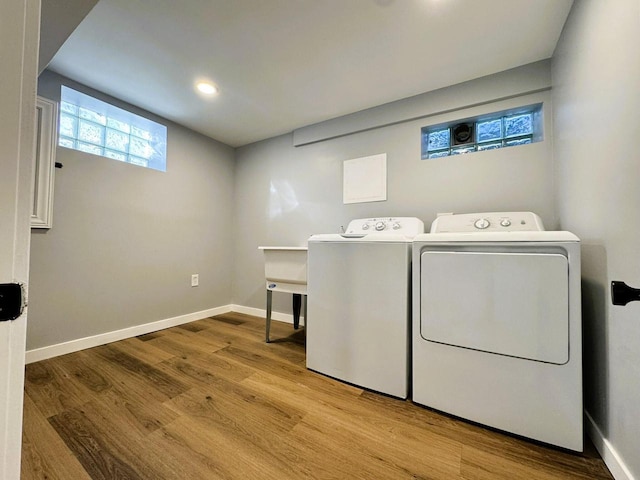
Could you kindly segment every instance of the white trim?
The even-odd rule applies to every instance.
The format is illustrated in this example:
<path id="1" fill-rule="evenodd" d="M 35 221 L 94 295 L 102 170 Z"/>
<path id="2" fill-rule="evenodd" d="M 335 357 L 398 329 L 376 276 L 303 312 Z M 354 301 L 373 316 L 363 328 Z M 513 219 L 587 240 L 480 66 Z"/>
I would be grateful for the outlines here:
<path id="1" fill-rule="evenodd" d="M 264 318 L 267 310 L 238 305 L 230 304 L 222 306 L 165 319 L 92 336 L 26 351 L 25 362 L 28 364 L 66 354 L 149 333 L 225 313 L 234 312 L 246 314 Z M 293 324 L 293 315 L 273 311 L 271 319 Z M 300 324 L 304 326 L 304 317 L 301 316 Z"/>
<path id="2" fill-rule="evenodd" d="M 606 439 L 597 425 L 589 413 L 585 410 L 586 425 L 587 433 L 591 439 L 611 473 L 616 480 L 636 480 L 619 455 L 611 443 Z"/>
<path id="3" fill-rule="evenodd" d="M 57 144 L 58 106 L 56 102 L 37 96 L 35 120 L 36 124 L 35 147 L 35 160 L 33 180 L 33 203 L 31 217 L 31 228 L 43 228 L 47 229 L 52 228 L 54 184 L 56 148 Z"/>
<path id="4" fill-rule="evenodd" d="M 254 316 L 259 317 L 266 318 L 266 310 L 257 308 L 239 305 L 231 304 L 231 311 L 235 312 Z M 272 311 L 272 320 L 293 324 L 293 315 Z M 302 326 L 304 326 L 306 320 L 301 311 L 300 324 Z"/>
<path id="5" fill-rule="evenodd" d="M 161 320 L 87 337 L 27 351 L 25 359 L 27 364 L 86 349 L 120 340 L 126 339 L 194 321 L 233 311 L 232 305 L 226 305 Z"/>

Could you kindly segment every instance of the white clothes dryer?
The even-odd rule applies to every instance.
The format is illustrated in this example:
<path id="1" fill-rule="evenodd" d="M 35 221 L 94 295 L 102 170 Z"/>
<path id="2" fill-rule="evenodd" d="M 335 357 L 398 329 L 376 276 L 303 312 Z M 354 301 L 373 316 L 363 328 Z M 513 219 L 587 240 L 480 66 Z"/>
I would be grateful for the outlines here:
<path id="1" fill-rule="evenodd" d="M 310 369 L 361 387 L 401 398 L 407 398 L 409 386 L 411 302 L 411 242 L 416 235 L 424 232 L 424 223 L 416 218 L 404 217 L 390 218 L 353 219 L 344 234 L 324 234 L 311 236 L 308 242 L 308 309 L 309 321 L 306 340 L 306 365 Z"/>
<path id="2" fill-rule="evenodd" d="M 413 246 L 413 401 L 457 416 L 512 433 L 576 451 L 583 451 L 582 362 L 580 273 L 580 241 L 570 232 L 545 231 L 538 216 L 530 212 L 498 212 L 440 216 L 433 222 L 430 234 L 416 236 Z"/>

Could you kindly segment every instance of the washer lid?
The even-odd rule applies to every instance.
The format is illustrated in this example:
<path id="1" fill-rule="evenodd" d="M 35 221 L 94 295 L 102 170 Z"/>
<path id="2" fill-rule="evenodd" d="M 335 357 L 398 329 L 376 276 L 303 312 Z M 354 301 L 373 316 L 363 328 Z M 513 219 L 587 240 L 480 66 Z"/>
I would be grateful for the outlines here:
<path id="1" fill-rule="evenodd" d="M 373 242 L 400 243 L 410 243 L 413 241 L 413 237 L 407 236 L 400 234 L 395 234 L 390 232 L 382 234 L 378 233 L 360 234 L 319 234 L 313 235 L 308 239 L 309 244 L 324 242 L 356 243 Z"/>

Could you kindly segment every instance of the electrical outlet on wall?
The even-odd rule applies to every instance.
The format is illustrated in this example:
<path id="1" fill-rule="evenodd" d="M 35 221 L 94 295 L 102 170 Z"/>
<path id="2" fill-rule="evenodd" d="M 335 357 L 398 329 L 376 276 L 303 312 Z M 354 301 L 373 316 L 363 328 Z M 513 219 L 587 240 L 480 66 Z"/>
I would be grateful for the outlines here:
<path id="1" fill-rule="evenodd" d="M 199 284 L 199 274 L 192 274 L 191 277 L 191 286 L 193 287 L 197 287 Z"/>

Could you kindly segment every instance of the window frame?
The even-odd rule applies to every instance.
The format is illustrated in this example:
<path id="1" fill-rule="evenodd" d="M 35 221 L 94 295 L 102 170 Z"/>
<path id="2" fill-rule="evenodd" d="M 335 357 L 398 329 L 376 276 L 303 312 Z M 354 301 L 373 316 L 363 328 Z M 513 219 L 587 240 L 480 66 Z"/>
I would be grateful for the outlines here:
<path id="1" fill-rule="evenodd" d="M 540 142 L 544 139 L 543 104 L 538 103 L 480 115 L 473 117 L 427 126 L 421 128 L 421 160 L 429 160 L 454 156 L 461 154 L 481 152 Z M 532 119 L 532 133 L 516 135 L 506 135 L 504 124 L 506 119 L 518 116 L 531 113 Z M 463 123 L 473 123 L 474 127 L 473 141 L 453 146 L 451 128 Z M 477 141 L 478 124 L 497 120 L 501 120 L 501 128 L 500 137 L 495 137 L 489 140 Z M 429 135 L 448 130 L 448 146 L 429 150 Z"/>
<path id="2" fill-rule="evenodd" d="M 166 172 L 167 126 L 99 99 L 62 84 L 59 112 L 58 146 L 75 150 L 159 171 Z M 86 131 L 93 130 L 98 138 L 97 142 L 82 136 L 82 127 Z M 119 135 L 121 141 L 120 145 L 109 144 L 110 138 L 113 142 Z M 139 150 L 131 150 L 134 143 Z"/>

